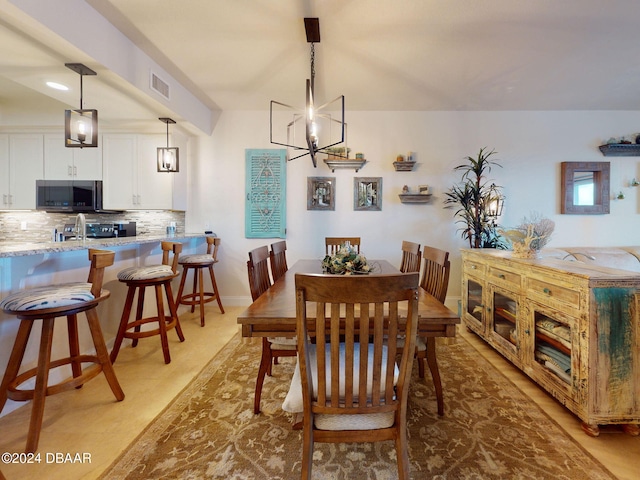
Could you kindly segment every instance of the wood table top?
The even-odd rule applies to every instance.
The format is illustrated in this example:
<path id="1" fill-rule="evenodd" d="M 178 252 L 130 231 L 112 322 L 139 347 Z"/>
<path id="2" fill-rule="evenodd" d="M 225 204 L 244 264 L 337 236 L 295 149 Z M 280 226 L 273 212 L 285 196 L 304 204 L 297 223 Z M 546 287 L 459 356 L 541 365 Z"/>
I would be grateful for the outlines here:
<path id="1" fill-rule="evenodd" d="M 275 335 L 294 336 L 296 326 L 295 273 L 322 273 L 321 261 L 317 259 L 309 260 L 298 260 L 286 273 L 244 311 L 237 317 L 237 322 L 242 325 L 243 336 L 270 336 Z M 420 287 L 419 308 L 419 334 L 427 336 L 455 336 L 455 325 L 461 322 L 459 316 Z M 370 264 L 374 266 L 374 274 L 379 273 L 385 274 L 399 273 L 398 269 L 386 260 L 369 260 Z"/>

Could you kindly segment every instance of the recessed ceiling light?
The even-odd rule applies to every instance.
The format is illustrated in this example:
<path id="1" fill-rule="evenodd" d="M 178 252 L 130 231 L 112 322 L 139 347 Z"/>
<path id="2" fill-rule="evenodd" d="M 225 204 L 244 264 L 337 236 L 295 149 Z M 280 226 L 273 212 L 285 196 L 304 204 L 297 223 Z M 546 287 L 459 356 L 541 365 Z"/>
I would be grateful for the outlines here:
<path id="1" fill-rule="evenodd" d="M 54 82 L 49 81 L 45 83 L 45 84 L 51 88 L 66 91 L 70 89 L 66 86 L 62 84 Z"/>

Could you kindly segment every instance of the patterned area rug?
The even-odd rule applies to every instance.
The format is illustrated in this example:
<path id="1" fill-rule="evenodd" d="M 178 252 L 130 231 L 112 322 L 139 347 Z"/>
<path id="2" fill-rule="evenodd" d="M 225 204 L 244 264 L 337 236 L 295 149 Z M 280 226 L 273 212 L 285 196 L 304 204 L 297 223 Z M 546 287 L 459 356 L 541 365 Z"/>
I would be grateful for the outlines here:
<path id="1" fill-rule="evenodd" d="M 456 344 L 437 347 L 445 398 L 445 417 L 437 416 L 435 396 L 429 373 L 426 382 L 419 379 L 416 365 L 410 395 L 409 418 L 411 477 L 417 479 L 609 479 L 616 478 L 578 445 L 535 404 L 462 338 Z M 208 364 L 198 376 L 101 477 L 105 479 L 299 479 L 302 433 L 291 429 L 291 417 L 280 408 L 287 391 L 295 359 L 284 359 L 273 368 L 274 377 L 267 377 L 264 384 L 261 415 L 253 415 L 253 395 L 260 354 L 260 343 L 256 341 L 248 343 L 238 335 Z M 380 480 L 397 478 L 394 447 L 392 441 L 373 444 L 315 444 L 313 479 L 357 479 Z"/>

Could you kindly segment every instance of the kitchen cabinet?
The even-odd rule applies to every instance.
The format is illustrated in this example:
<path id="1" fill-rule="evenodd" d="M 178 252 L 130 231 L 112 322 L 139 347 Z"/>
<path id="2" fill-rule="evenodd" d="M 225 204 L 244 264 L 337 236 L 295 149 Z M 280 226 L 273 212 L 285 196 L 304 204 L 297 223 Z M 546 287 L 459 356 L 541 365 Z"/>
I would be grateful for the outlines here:
<path id="1" fill-rule="evenodd" d="M 36 209 L 36 179 L 43 179 L 43 136 L 35 134 L 2 134 L 0 138 L 0 189 L 1 201 L 0 208 L 4 210 L 11 209 Z"/>
<path id="2" fill-rule="evenodd" d="M 173 201 L 172 174 L 157 172 L 157 165 L 156 148 L 166 144 L 166 136 L 158 135 L 106 134 L 102 136 L 103 150 L 103 204 L 105 209 L 119 210 L 134 209 L 171 209 Z"/>
<path id="3" fill-rule="evenodd" d="M 102 180 L 102 149 L 100 144 L 98 148 L 68 148 L 64 146 L 64 135 L 45 134 L 44 137 L 44 179 L 49 180 Z"/>
<path id="4" fill-rule="evenodd" d="M 631 272 L 554 259 L 519 259 L 511 257 L 511 252 L 472 249 L 462 251 L 462 319 L 464 324 L 580 418 L 586 433 L 595 436 L 599 434 L 599 425 L 621 424 L 627 432 L 636 435 L 640 433 L 640 353 L 640 310 L 640 275 Z"/>

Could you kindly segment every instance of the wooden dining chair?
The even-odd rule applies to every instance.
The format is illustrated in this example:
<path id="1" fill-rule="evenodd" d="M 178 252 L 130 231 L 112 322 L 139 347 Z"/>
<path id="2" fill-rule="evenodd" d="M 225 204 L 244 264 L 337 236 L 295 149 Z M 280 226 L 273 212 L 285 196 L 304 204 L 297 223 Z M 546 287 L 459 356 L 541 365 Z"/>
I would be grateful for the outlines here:
<path id="1" fill-rule="evenodd" d="M 336 252 L 341 246 L 347 242 L 356 249 L 357 253 L 360 253 L 360 245 L 361 241 L 360 237 L 325 237 L 326 254 L 330 255 Z"/>
<path id="2" fill-rule="evenodd" d="M 449 252 L 434 247 L 424 246 L 422 256 L 424 259 L 424 268 L 420 283 L 420 286 L 442 303 L 444 304 L 447 294 L 450 270 Z M 429 367 L 432 377 L 436 394 L 438 415 L 444 415 L 444 406 L 442 386 L 436 359 L 436 337 L 417 338 L 416 349 L 416 356 L 418 363 L 420 379 L 425 377 L 425 359 Z"/>
<path id="3" fill-rule="evenodd" d="M 278 280 L 288 269 L 287 261 L 286 256 L 286 241 L 283 240 L 278 242 L 271 244 L 270 257 L 270 263 L 272 276 L 274 282 Z"/>
<path id="4" fill-rule="evenodd" d="M 421 268 L 421 260 L 422 258 L 420 248 L 420 244 L 408 241 L 402 241 L 402 255 L 400 271 L 404 273 L 417 272 L 419 273 Z"/>
<path id="5" fill-rule="evenodd" d="M 272 376 L 272 364 L 277 362 L 278 357 L 291 357 L 296 356 L 297 352 L 295 339 L 280 337 L 262 337 L 262 351 L 260 364 L 257 377 L 254 398 L 254 414 L 260 413 L 260 402 L 263 383 L 266 375 Z M 263 246 L 252 250 L 248 254 L 247 268 L 250 288 L 253 301 L 256 301 L 272 285 L 269 273 L 268 264 L 270 256 L 268 246 Z"/>
<path id="6" fill-rule="evenodd" d="M 425 267 L 421 279 L 420 286 L 436 298 L 442 303 L 446 300 L 450 270 L 449 252 L 434 247 L 424 246 L 422 256 L 425 261 Z"/>
<path id="7" fill-rule="evenodd" d="M 360 276 L 332 276 L 313 274 L 295 274 L 297 335 L 303 403 L 303 439 L 301 473 L 301 479 L 311 479 L 314 442 L 375 442 L 393 439 L 395 443 L 399 479 L 409 479 L 409 464 L 407 442 L 407 401 L 418 318 L 418 273 Z M 385 342 L 398 334 L 399 306 L 407 304 L 406 335 L 410 340 L 397 366 L 395 342 Z M 312 302 L 308 311 L 306 302 Z"/>

